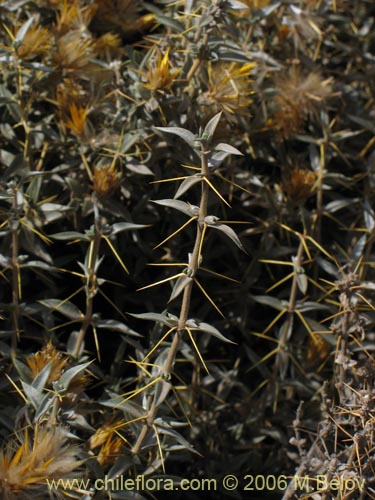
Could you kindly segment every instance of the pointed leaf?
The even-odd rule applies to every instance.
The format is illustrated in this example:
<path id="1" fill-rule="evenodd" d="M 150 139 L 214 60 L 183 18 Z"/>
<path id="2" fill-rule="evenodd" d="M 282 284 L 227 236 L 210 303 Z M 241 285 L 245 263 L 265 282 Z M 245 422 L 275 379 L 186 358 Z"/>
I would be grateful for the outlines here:
<path id="1" fill-rule="evenodd" d="M 57 240 L 73 240 L 86 241 L 90 241 L 89 237 L 84 234 L 78 233 L 80 232 L 71 231 L 68 231 L 64 232 L 53 234 L 48 237 L 50 237 Z"/>
<path id="2" fill-rule="evenodd" d="M 222 111 L 221 111 L 212 117 L 206 125 L 203 132 L 203 137 L 208 139 L 206 140 L 210 141 L 211 140 L 214 134 L 222 115 Z"/>
<path id="3" fill-rule="evenodd" d="M 243 155 L 238 149 L 228 144 L 224 143 L 219 143 L 219 144 L 215 146 L 214 150 L 218 151 L 222 151 L 227 153 L 230 154 L 239 155 Z"/>
<path id="4" fill-rule="evenodd" d="M 15 41 L 19 43 L 18 44 L 22 43 L 23 40 L 27 32 L 30 28 L 31 26 L 34 22 L 34 17 L 30 17 L 21 27 L 18 31 L 16 36 Z"/>
<path id="5" fill-rule="evenodd" d="M 157 130 L 167 133 L 171 134 L 176 135 L 186 142 L 189 146 L 194 147 L 194 142 L 196 138 L 196 136 L 190 131 L 186 129 L 179 127 L 153 127 Z"/>
<path id="6" fill-rule="evenodd" d="M 40 391 L 36 388 L 29 384 L 23 381 L 21 381 L 22 386 L 27 399 L 31 404 L 35 410 L 37 410 L 42 402 L 45 395 Z"/>
<path id="7" fill-rule="evenodd" d="M 245 253 L 247 254 L 247 252 L 243 246 L 237 235 L 234 230 L 230 227 L 224 224 L 213 223 L 213 224 L 208 223 L 208 226 L 214 229 L 216 229 L 222 232 L 232 240 L 236 245 L 239 248 Z"/>
<path id="8" fill-rule="evenodd" d="M 42 392 L 45 387 L 46 384 L 52 367 L 52 363 L 50 362 L 40 371 L 34 379 L 31 384 L 34 388 L 40 392 Z"/>
<path id="9" fill-rule="evenodd" d="M 188 320 L 186 324 L 191 330 L 199 330 L 208 333 L 213 336 L 214 336 L 224 342 L 235 344 L 236 343 L 228 339 L 218 330 L 213 326 L 204 322 L 202 322 L 195 320 Z M 191 325 L 198 325 L 196 326 L 189 326 Z"/>
<path id="10" fill-rule="evenodd" d="M 119 222 L 121 223 L 116 223 L 112 225 L 112 230 L 110 234 L 110 236 L 114 235 L 123 231 L 127 231 L 131 230 L 140 229 L 144 228 L 149 227 L 148 225 L 131 223 L 129 222 Z"/>
<path id="11" fill-rule="evenodd" d="M 127 169 L 137 174 L 144 175 L 149 175 L 153 176 L 155 175 L 150 169 L 150 168 L 145 165 L 141 164 L 126 163 L 125 166 Z"/>
<path id="12" fill-rule="evenodd" d="M 176 209 L 176 210 L 180 211 L 189 216 L 194 216 L 198 215 L 199 211 L 199 207 L 192 205 L 189 204 L 180 200 L 170 199 L 163 199 L 161 200 L 151 200 L 156 204 Z"/>
<path id="13" fill-rule="evenodd" d="M 177 442 L 183 446 L 183 448 L 188 450 L 191 452 L 199 454 L 181 434 L 170 428 L 166 428 L 165 423 L 166 422 L 160 419 L 158 417 L 154 422 L 157 427 L 157 429 L 160 434 L 164 434 L 173 437 Z"/>
<path id="14" fill-rule="evenodd" d="M 165 325 L 169 327 L 171 327 L 176 326 L 178 322 L 178 318 L 175 316 L 170 314 L 167 316 L 163 314 L 155 313 L 152 312 L 148 313 L 144 313 L 138 314 L 126 313 L 133 317 L 145 320 L 153 321 L 164 324 Z"/>
<path id="15" fill-rule="evenodd" d="M 171 384 L 165 380 L 162 379 L 156 386 L 155 390 L 154 391 L 154 397 L 153 404 L 157 407 L 162 404 L 162 403 L 168 395 L 171 387 Z"/>
<path id="16" fill-rule="evenodd" d="M 194 185 L 197 183 L 202 181 L 202 178 L 197 176 L 190 176 L 181 183 L 174 197 L 176 199 L 186 192 Z"/>
<path id="17" fill-rule="evenodd" d="M 305 295 L 307 291 L 308 286 L 308 282 L 306 274 L 303 272 L 298 272 L 296 275 L 297 284 L 299 289 L 303 295 Z"/>
<path id="18" fill-rule="evenodd" d="M 255 295 L 257 296 L 253 296 L 254 300 L 259 303 L 266 305 L 275 309 L 281 311 L 285 310 L 287 307 L 287 305 L 277 298 L 266 295 Z"/>
<path id="19" fill-rule="evenodd" d="M 93 321 L 94 325 L 98 328 L 106 329 L 114 331 L 117 331 L 125 334 L 128 335 L 141 338 L 143 336 L 141 335 L 128 327 L 128 326 L 121 322 L 114 320 L 108 319 L 106 320 L 95 320 Z"/>
<path id="20" fill-rule="evenodd" d="M 125 411 L 132 417 L 137 418 L 144 416 L 145 411 L 142 407 L 133 401 L 130 400 L 124 401 L 124 397 L 120 396 L 115 396 L 108 400 L 104 401 L 100 401 L 101 405 L 112 408 Z"/>
<path id="21" fill-rule="evenodd" d="M 178 278 L 174 286 L 170 297 L 168 303 L 172 301 L 179 296 L 190 282 L 191 282 L 192 278 L 186 275 L 183 275 Z"/>
<path id="22" fill-rule="evenodd" d="M 78 320 L 83 318 L 83 313 L 79 310 L 77 306 L 68 301 L 62 301 L 59 299 L 47 299 L 38 301 L 38 302 L 44 306 L 52 310 L 56 310 L 68 318 L 72 320 Z"/>
<path id="23" fill-rule="evenodd" d="M 67 390 L 73 378 L 86 369 L 92 362 L 90 361 L 88 362 L 82 363 L 72 367 L 65 371 L 62 375 L 57 383 L 56 383 L 59 388 L 60 386 L 66 390 Z"/>

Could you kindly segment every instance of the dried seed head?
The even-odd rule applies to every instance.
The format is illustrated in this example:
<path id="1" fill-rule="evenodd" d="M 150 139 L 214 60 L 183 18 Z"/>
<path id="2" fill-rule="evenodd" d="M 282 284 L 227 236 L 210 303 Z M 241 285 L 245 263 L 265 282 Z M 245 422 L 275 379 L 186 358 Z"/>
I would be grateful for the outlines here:
<path id="1" fill-rule="evenodd" d="M 75 31 L 70 31 L 57 39 L 57 49 L 54 55 L 54 60 L 56 65 L 67 73 L 75 73 L 79 75 L 89 66 L 90 58 L 94 58 L 94 43 L 91 37 L 81 37 L 81 34 L 79 30 L 73 30 Z"/>
<path id="2" fill-rule="evenodd" d="M 83 461 L 78 459 L 79 450 L 76 445 L 70 445 L 66 430 L 61 427 L 51 427 L 36 425 L 34 429 L 27 429 L 17 435 L 18 440 L 14 439 L 8 442 L 4 449 L 0 453 L 0 491 L 2 499 L 9 500 L 30 499 L 37 495 L 46 495 L 42 498 L 48 498 L 49 493 L 48 480 L 72 477 L 72 472 L 76 478 Z"/>
<path id="3" fill-rule="evenodd" d="M 82 35 L 89 35 L 89 26 L 97 9 L 97 5 L 91 5 L 81 6 L 78 0 L 64 0 L 58 4 L 59 10 L 56 15 L 56 31 L 60 36 L 70 31 L 78 30 Z"/>
<path id="4" fill-rule="evenodd" d="M 316 112 L 323 107 L 327 99 L 332 95 L 331 85 L 332 79 L 324 80 L 318 73 L 312 72 L 304 75 L 299 68 L 294 66 L 287 75 L 276 79 L 275 83 L 275 87 L 277 94 L 274 100 L 276 111 L 272 121 L 274 127 L 282 137 L 287 138 L 294 133 L 300 132 L 303 128 L 306 118 Z"/>

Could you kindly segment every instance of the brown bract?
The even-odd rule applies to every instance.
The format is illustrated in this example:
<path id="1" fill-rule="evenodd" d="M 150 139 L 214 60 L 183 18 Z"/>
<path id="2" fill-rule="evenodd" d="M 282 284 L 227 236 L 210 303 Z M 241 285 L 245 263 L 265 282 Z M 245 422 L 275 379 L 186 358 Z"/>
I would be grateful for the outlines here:
<path id="1" fill-rule="evenodd" d="M 288 178 L 284 181 L 283 186 L 285 192 L 287 196 L 288 201 L 295 205 L 299 205 L 304 203 L 309 197 L 313 195 L 316 187 L 316 182 L 317 178 L 316 173 L 312 171 L 305 168 L 300 168 L 297 166 L 295 166 L 292 171 Z"/>

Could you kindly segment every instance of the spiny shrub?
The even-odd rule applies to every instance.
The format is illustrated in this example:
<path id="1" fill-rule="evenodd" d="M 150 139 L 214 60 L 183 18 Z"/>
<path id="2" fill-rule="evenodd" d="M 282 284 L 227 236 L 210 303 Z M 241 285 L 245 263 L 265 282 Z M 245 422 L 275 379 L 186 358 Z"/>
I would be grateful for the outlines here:
<path id="1" fill-rule="evenodd" d="M 164 498 L 163 486 L 180 495 L 183 479 L 212 479 L 211 498 L 247 498 L 251 477 L 276 478 L 261 491 L 273 498 L 375 498 L 373 453 L 374 429 L 374 332 L 374 181 L 373 2 L 337 0 L 136 0 L 2 0 L 0 7 L 0 356 L 2 396 L 0 402 L 0 494 L 5 500 L 39 498 Z M 225 490 L 224 477 L 229 473 L 239 478 L 237 492 Z M 181 498 L 196 499 L 207 493 L 201 487 L 183 491 Z M 155 490 L 145 480 L 163 480 Z"/>

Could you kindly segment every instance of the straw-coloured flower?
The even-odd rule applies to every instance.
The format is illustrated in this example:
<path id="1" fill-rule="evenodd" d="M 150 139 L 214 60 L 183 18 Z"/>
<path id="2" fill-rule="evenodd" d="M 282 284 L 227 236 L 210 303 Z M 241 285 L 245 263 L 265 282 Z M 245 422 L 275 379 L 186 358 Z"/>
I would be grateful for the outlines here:
<path id="1" fill-rule="evenodd" d="M 208 80 L 207 91 L 203 93 L 199 100 L 202 105 L 210 107 L 210 112 L 213 111 L 217 112 L 221 110 L 230 115 L 241 114 L 249 114 L 249 106 L 252 102 L 251 96 L 254 92 L 251 88 L 251 83 L 250 72 L 255 67 L 255 63 L 248 63 L 244 64 L 223 62 L 215 63 L 208 63 Z"/>
<path id="2" fill-rule="evenodd" d="M 38 23 L 34 23 L 27 31 L 20 44 L 16 49 L 18 57 L 25 60 L 31 60 L 47 52 L 50 48 L 50 43 L 51 35 L 47 28 L 41 27 Z"/>
<path id="3" fill-rule="evenodd" d="M 56 31 L 61 35 L 73 30 L 78 30 L 82 34 L 88 32 L 88 28 L 97 9 L 97 6 L 91 5 L 81 6 L 78 0 L 62 0 L 59 5 L 59 10 L 56 15 Z"/>
<path id="4" fill-rule="evenodd" d="M 68 358 L 58 351 L 51 343 L 47 343 L 42 349 L 34 354 L 30 355 L 26 358 L 26 362 L 29 367 L 31 371 L 32 379 L 33 379 L 49 364 L 51 364 L 51 368 L 48 379 L 49 384 L 59 379 L 68 361 Z"/>
<path id="5" fill-rule="evenodd" d="M 93 184 L 92 188 L 98 196 L 100 198 L 104 199 L 108 197 L 116 190 L 120 183 L 120 173 L 117 169 L 114 162 L 110 165 L 94 166 Z"/>
<path id="6" fill-rule="evenodd" d="M 331 86 L 332 79 L 324 80 L 318 73 L 312 72 L 307 74 L 303 74 L 299 67 L 293 67 L 287 74 L 276 79 L 275 86 L 277 94 L 274 100 L 274 104 L 276 111 L 272 121 L 280 136 L 287 138 L 291 135 L 302 130 L 306 119 L 321 108 L 332 93 Z"/>
<path id="7" fill-rule="evenodd" d="M 83 139 L 86 135 L 87 131 L 87 115 L 89 111 L 90 106 L 88 104 L 84 107 L 73 102 L 69 107 L 69 117 L 63 121 L 66 127 L 70 129 L 79 139 Z"/>
<path id="8" fill-rule="evenodd" d="M 36 425 L 35 429 L 27 429 L 21 433 L 17 434 L 17 439 L 10 440 L 0 454 L 0 492 L 2 500 L 30 500 L 38 496 L 44 498 L 49 498 L 49 489 L 47 481 L 73 477 L 78 477 L 79 469 L 83 462 L 78 458 L 79 450 L 77 446 L 70 443 L 65 429 L 61 427 L 51 427 Z"/>
<path id="9" fill-rule="evenodd" d="M 96 458 L 100 464 L 104 465 L 113 463 L 120 454 L 121 453 L 121 449 L 124 443 L 124 438 L 120 435 L 119 431 L 124 425 L 124 421 L 111 419 L 102 425 L 91 437 L 89 441 L 89 446 L 91 450 L 99 449 L 96 453 Z"/>
<path id="10" fill-rule="evenodd" d="M 175 70 L 171 70 L 171 64 L 169 60 L 169 48 L 162 57 L 160 51 L 155 58 L 155 54 L 152 55 L 148 63 L 148 70 L 143 73 L 146 82 L 142 85 L 153 92 L 158 91 L 163 91 L 169 89 L 172 85 L 180 71 L 179 69 Z"/>

